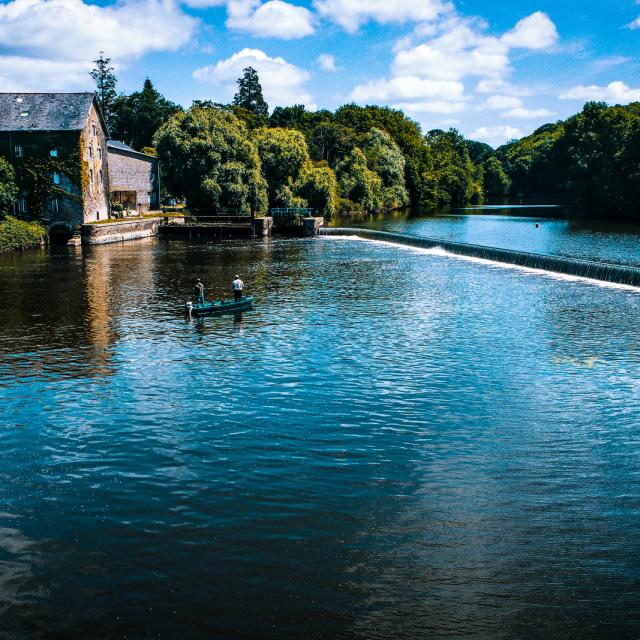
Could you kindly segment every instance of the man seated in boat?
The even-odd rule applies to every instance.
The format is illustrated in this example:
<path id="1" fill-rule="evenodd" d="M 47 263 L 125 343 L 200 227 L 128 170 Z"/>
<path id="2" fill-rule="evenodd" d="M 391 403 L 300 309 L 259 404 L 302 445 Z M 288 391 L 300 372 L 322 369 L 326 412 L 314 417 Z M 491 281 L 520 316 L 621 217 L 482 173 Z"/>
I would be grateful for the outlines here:
<path id="1" fill-rule="evenodd" d="M 194 295 L 196 300 L 196 304 L 201 305 L 205 304 L 204 291 L 204 286 L 200 279 L 198 278 L 194 287 Z"/>
<path id="2" fill-rule="evenodd" d="M 244 284 L 239 275 L 236 274 L 234 279 L 232 283 L 232 288 L 234 295 L 234 301 L 237 302 L 241 301 L 242 299 Z"/>

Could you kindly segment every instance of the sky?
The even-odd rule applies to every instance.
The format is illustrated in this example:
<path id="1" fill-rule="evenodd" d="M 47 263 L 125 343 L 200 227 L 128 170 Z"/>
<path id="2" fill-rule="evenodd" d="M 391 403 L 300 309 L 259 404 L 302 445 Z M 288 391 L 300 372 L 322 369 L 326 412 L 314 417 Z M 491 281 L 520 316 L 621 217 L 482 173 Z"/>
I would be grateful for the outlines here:
<path id="1" fill-rule="evenodd" d="M 227 103 L 234 95 L 237 79 L 248 65 L 257 69 L 270 108 L 301 103 L 310 108 L 334 109 L 347 102 L 387 105 L 402 109 L 425 130 L 454 127 L 466 136 L 495 146 L 530 133 L 542 124 L 564 118 L 580 110 L 588 99 L 623 105 L 640 99 L 640 0 L 512 0 L 161 0 L 126 0 L 91 2 L 80 0 L 14 0 L 0 3 L 0 91 L 80 91 L 94 88 L 88 73 L 100 51 L 113 60 L 120 90 L 129 93 L 140 88 L 147 76 L 167 98 L 188 107 L 195 98 Z"/>

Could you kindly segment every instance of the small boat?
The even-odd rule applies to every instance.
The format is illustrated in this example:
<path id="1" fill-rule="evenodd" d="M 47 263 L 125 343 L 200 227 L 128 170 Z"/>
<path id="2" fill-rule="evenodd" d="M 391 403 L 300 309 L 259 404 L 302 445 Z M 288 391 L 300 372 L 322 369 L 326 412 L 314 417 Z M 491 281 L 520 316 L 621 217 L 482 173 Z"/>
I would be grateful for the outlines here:
<path id="1" fill-rule="evenodd" d="M 247 310 L 252 307 L 254 300 L 254 296 L 247 296 L 238 301 L 233 299 L 223 300 L 217 300 L 200 304 L 194 304 L 188 301 L 185 305 L 185 312 L 195 315 L 235 312 Z"/>

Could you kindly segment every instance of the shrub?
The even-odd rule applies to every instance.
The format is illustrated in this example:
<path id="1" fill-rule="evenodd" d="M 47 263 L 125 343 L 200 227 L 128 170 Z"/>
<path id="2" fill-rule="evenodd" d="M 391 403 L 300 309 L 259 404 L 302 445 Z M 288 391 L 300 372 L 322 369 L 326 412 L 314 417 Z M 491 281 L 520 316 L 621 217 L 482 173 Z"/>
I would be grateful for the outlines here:
<path id="1" fill-rule="evenodd" d="M 38 246 L 46 236 L 46 229 L 38 223 L 21 221 L 11 216 L 7 216 L 4 220 L 0 221 L 0 251 L 17 250 Z"/>

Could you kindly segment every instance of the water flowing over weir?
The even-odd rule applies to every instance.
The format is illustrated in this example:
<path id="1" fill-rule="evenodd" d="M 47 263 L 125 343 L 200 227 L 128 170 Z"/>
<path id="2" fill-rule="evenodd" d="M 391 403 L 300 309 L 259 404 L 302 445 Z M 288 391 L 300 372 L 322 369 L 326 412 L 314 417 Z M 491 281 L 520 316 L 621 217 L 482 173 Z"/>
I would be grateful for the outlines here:
<path id="1" fill-rule="evenodd" d="M 433 238 L 419 237 L 389 232 L 356 228 L 323 227 L 319 231 L 321 235 L 340 236 L 345 235 L 427 249 L 439 248 L 451 254 L 499 262 L 539 270 L 563 274 L 629 286 L 640 287 L 640 268 L 566 257 L 538 254 L 464 243 L 454 242 Z"/>

